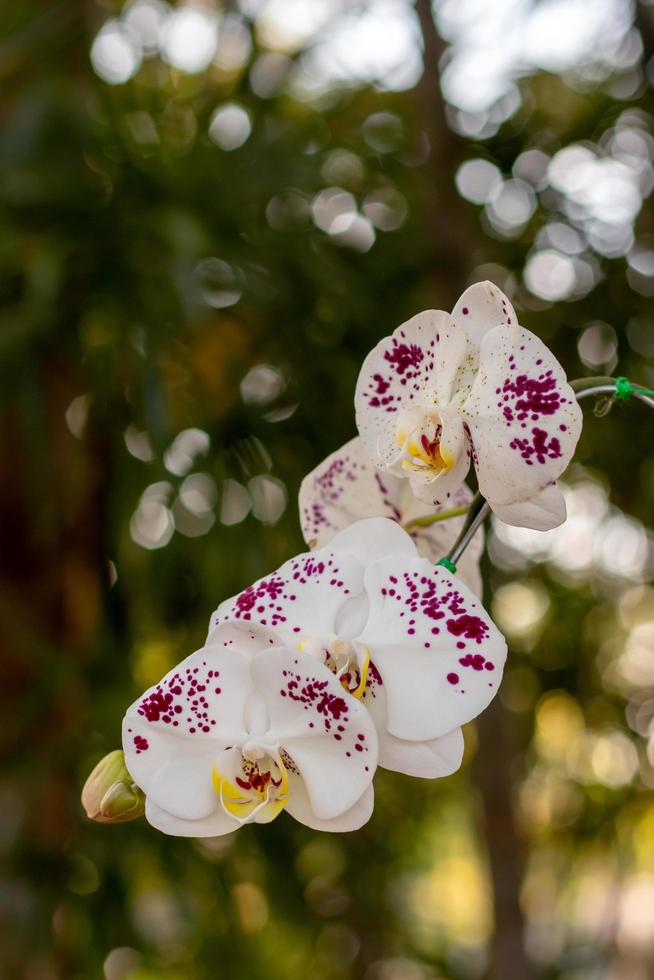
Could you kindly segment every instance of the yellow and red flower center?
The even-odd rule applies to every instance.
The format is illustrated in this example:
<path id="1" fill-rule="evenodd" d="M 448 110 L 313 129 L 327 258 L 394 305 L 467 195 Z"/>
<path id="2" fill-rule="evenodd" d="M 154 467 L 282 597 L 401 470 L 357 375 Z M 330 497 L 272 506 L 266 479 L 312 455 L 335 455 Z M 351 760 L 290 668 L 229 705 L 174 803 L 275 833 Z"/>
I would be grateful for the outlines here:
<path id="1" fill-rule="evenodd" d="M 268 747 L 253 750 L 250 744 L 241 750 L 233 748 L 221 753 L 213 769 L 213 784 L 225 812 L 242 824 L 255 820 L 261 823 L 270 822 L 285 808 L 289 798 L 287 769 L 280 752 Z"/>
<path id="2" fill-rule="evenodd" d="M 355 698 L 361 698 L 365 690 L 370 664 L 370 651 L 364 644 L 338 636 L 327 639 L 307 635 L 299 644 L 299 650 L 312 654 L 321 660 L 338 678 L 344 689 Z"/>
<path id="3" fill-rule="evenodd" d="M 452 467 L 454 461 L 449 459 L 443 452 L 441 446 L 443 429 L 438 412 L 423 412 L 416 410 L 409 410 L 401 414 L 396 427 L 395 440 L 403 451 L 402 468 L 409 471 L 439 473 Z"/>

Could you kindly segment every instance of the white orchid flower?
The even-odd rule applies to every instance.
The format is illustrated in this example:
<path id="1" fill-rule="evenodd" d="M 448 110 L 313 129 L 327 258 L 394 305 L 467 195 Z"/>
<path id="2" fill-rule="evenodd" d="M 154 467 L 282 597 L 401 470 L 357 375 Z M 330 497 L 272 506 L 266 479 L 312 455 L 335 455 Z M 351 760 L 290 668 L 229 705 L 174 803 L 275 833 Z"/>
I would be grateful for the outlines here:
<path id="1" fill-rule="evenodd" d="M 356 830 L 368 820 L 373 810 L 372 778 L 377 764 L 377 738 L 374 724 L 361 702 L 347 694 L 334 674 L 309 654 L 281 648 L 272 632 L 230 624 L 214 630 L 210 643 L 179 664 L 128 709 L 123 724 L 123 744 L 126 764 L 133 780 L 146 794 L 145 816 L 152 825 L 170 835 L 196 837 L 223 835 L 251 822 L 268 823 L 284 809 L 296 819 L 314 829 L 336 831 Z"/>
<path id="2" fill-rule="evenodd" d="M 220 606 L 211 621 L 209 643 L 225 624 L 244 623 L 272 629 L 285 646 L 295 642 L 301 651 L 328 666 L 348 693 L 362 702 L 373 717 L 379 739 L 379 764 L 386 768 L 428 778 L 446 775 L 460 767 L 463 748 L 461 727 L 484 709 L 498 689 L 506 654 L 506 643 L 474 595 L 454 575 L 419 556 L 413 540 L 396 522 L 380 517 L 355 522 L 332 538 L 327 547 L 299 556 Z"/>
<path id="3" fill-rule="evenodd" d="M 364 444 L 376 467 L 409 480 L 417 497 L 429 503 L 449 501 L 468 473 L 471 459 L 476 469 L 480 491 L 504 522 L 543 529 L 555 526 L 566 518 L 562 496 L 555 483 L 571 459 L 581 431 L 581 411 L 560 364 L 538 337 L 518 325 L 515 312 L 506 296 L 489 281 L 473 285 L 461 296 L 452 313 L 432 310 L 419 313 L 381 341 L 366 358 L 358 379 L 355 398 L 357 425 Z"/>
<path id="4" fill-rule="evenodd" d="M 329 456 L 303 479 L 299 495 L 300 520 L 305 541 L 312 548 L 325 546 L 336 533 L 356 521 L 369 517 L 385 517 L 395 521 L 406 529 L 417 546 L 419 554 L 436 563 L 447 554 L 462 528 L 465 518 L 463 514 L 425 525 L 411 522 L 444 514 L 453 509 L 462 510 L 468 508 L 473 496 L 466 484 L 461 484 L 446 503 L 430 507 L 416 497 L 408 481 L 380 471 L 374 467 L 363 446 L 360 438 L 356 437 Z M 480 529 L 471 541 L 458 564 L 457 575 L 476 595 L 481 596 L 482 586 L 479 565 L 484 543 L 484 531 Z"/>

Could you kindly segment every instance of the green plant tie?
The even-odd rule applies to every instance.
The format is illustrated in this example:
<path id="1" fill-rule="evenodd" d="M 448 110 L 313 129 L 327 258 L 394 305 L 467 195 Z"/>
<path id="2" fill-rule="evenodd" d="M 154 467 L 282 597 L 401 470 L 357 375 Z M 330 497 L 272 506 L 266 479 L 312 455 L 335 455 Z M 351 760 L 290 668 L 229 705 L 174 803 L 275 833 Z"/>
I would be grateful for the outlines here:
<path id="1" fill-rule="evenodd" d="M 654 390 L 638 386 L 632 385 L 628 378 L 623 376 L 615 377 L 615 397 L 624 400 L 628 400 L 634 394 L 654 395 Z"/>
<path id="2" fill-rule="evenodd" d="M 446 557 L 444 557 L 438 561 L 437 565 L 444 567 L 454 574 L 456 573 L 457 569 L 456 565 L 452 561 Z"/>

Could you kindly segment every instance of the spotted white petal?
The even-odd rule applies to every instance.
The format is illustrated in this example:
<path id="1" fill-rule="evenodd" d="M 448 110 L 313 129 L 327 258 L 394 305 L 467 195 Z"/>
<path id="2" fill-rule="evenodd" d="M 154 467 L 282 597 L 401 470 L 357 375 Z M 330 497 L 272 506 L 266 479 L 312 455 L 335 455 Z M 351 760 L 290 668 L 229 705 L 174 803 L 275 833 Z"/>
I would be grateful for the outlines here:
<path id="1" fill-rule="evenodd" d="M 225 745 L 245 739 L 244 710 L 251 688 L 249 660 L 235 649 L 232 643 L 222 647 L 219 634 L 215 645 L 201 649 L 188 657 L 128 708 L 123 723 L 123 746 L 126 764 L 135 782 L 154 803 L 173 816 L 182 819 L 199 820 L 209 816 L 215 808 L 215 797 L 211 781 L 212 762 L 217 754 Z M 248 634 L 244 633 L 242 647 L 248 650 Z M 234 639 L 233 635 L 226 635 L 225 644 Z"/>
<path id="2" fill-rule="evenodd" d="M 514 308 L 505 294 L 493 282 L 483 281 L 471 286 L 461 295 L 452 312 L 452 318 L 457 325 L 463 329 L 471 342 L 478 348 L 487 332 L 497 326 L 504 324 L 516 326 L 518 321 Z"/>
<path id="3" fill-rule="evenodd" d="M 413 491 L 420 499 L 430 502 L 448 500 L 462 483 L 470 464 L 469 444 L 459 413 L 460 403 L 468 392 L 476 363 L 476 350 L 470 355 L 470 343 L 466 333 L 454 324 L 448 313 L 430 310 L 418 315 L 380 342 L 365 360 L 357 384 L 355 399 L 357 426 L 365 448 L 375 466 L 394 475 L 409 478 Z M 462 372 L 468 385 L 461 395 Z"/>
<path id="4" fill-rule="evenodd" d="M 449 321 L 449 315 L 440 311 L 428 310 L 417 315 L 396 329 L 392 335 L 381 340 L 365 359 L 358 380 L 355 395 L 355 405 L 358 429 L 368 453 L 379 466 L 387 469 L 398 463 L 402 455 L 402 444 L 398 432 L 399 414 L 426 401 L 433 401 L 432 393 L 435 389 L 434 365 L 441 326 Z"/>
<path id="5" fill-rule="evenodd" d="M 447 554 L 463 526 L 465 514 L 426 525 L 414 522 L 455 509 L 468 508 L 473 494 L 463 482 L 448 501 L 426 504 L 415 496 L 408 481 L 380 471 L 374 467 L 366 453 L 360 438 L 356 437 L 328 457 L 304 479 L 300 489 L 299 508 L 303 534 L 308 545 L 319 548 L 326 546 L 337 532 L 366 517 L 385 517 L 407 528 L 420 553 L 435 563 Z M 458 571 L 460 578 L 478 594 L 482 591 L 478 565 L 483 548 L 483 530 L 475 535 L 463 556 Z"/>
<path id="6" fill-rule="evenodd" d="M 289 772 L 302 777 L 311 807 L 317 819 L 327 820 L 337 817 L 355 805 L 370 784 L 377 764 L 378 745 L 375 727 L 364 706 L 345 692 L 338 678 L 322 664 L 308 654 L 298 653 L 292 656 L 285 650 L 272 650 L 252 661 L 253 680 L 267 703 L 270 720 L 270 728 L 289 757 L 285 761 Z"/>
<path id="7" fill-rule="evenodd" d="M 210 619 L 209 637 L 218 625 L 226 623 L 254 624 L 273 630 L 289 642 L 308 632 L 320 634 L 331 634 L 340 611 L 347 602 L 362 591 L 363 571 L 360 562 L 347 551 L 335 553 L 331 549 L 315 553 L 304 554 L 287 562 L 277 571 L 261 579 L 234 597 L 222 603 Z"/>
<path id="8" fill-rule="evenodd" d="M 498 326 L 484 336 L 481 346 L 479 372 L 462 410 L 473 444 L 473 455 L 481 493 L 489 500 L 501 505 L 527 500 L 556 480 L 565 469 L 573 455 L 581 430 L 582 419 L 581 410 L 561 366 L 552 353 L 538 337 L 522 327 Z"/>
<path id="9" fill-rule="evenodd" d="M 398 498 L 402 488 L 407 486 L 406 481 L 384 474 L 373 465 L 360 437 L 356 437 L 329 456 L 303 479 L 299 494 L 299 511 L 303 535 L 307 545 L 313 548 L 321 548 L 328 544 L 335 534 L 355 522 L 366 518 L 383 517 L 403 523 L 403 517 Z"/>
<path id="10" fill-rule="evenodd" d="M 559 527 L 566 519 L 566 508 L 565 497 L 555 482 L 527 500 L 511 504 L 499 504 L 489 501 L 495 516 L 505 523 L 514 526 L 544 531 Z"/>
<path id="11" fill-rule="evenodd" d="M 428 741 L 404 740 L 390 734 L 387 729 L 387 705 L 386 690 L 377 671 L 374 667 L 363 697 L 363 701 L 369 711 L 377 729 L 379 741 L 379 756 L 378 765 L 383 768 L 413 776 L 433 779 L 447 776 L 458 770 L 462 761 L 464 746 L 463 735 L 460 727 L 440 737 Z"/>
<path id="12" fill-rule="evenodd" d="M 366 572 L 366 587 L 369 599 L 369 620 L 358 640 L 369 647 L 372 661 L 381 678 L 386 697 L 388 732 L 398 738 L 426 741 L 445 735 L 476 716 L 486 707 L 497 691 L 506 657 L 506 643 L 478 601 L 460 581 L 443 568 L 435 568 L 424 558 L 400 564 L 389 559 L 372 565 Z"/>

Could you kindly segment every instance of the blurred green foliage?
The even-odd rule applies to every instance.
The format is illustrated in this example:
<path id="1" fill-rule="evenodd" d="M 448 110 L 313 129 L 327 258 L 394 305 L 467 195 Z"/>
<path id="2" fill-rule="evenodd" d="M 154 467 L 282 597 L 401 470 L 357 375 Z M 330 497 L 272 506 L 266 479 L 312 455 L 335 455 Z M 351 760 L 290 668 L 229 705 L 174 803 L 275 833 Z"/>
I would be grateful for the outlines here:
<path id="1" fill-rule="evenodd" d="M 643 406 L 623 405 L 587 424 L 570 477 L 572 510 L 567 535 L 546 546 L 495 529 L 485 570 L 490 607 L 513 646 L 499 704 L 468 732 L 464 770 L 434 785 L 379 772 L 375 816 L 363 831 L 342 837 L 315 834 L 286 817 L 217 841 L 168 840 L 142 822 L 108 827 L 88 823 L 78 801 L 83 780 L 98 760 L 118 745 L 122 712 L 139 692 L 202 642 L 209 614 L 219 602 L 302 549 L 295 497 L 303 474 L 354 434 L 352 396 L 361 359 L 380 337 L 423 307 L 448 308 L 469 281 L 490 277 L 514 295 L 523 323 L 551 345 L 571 376 L 617 371 L 651 387 L 654 382 L 651 151 L 652 92 L 642 75 L 651 55 L 650 10 L 637 10 L 644 47 L 629 70 L 641 74 L 629 88 L 626 69 L 592 81 L 543 73 L 525 75 L 514 114 L 475 141 L 442 105 L 432 64 L 445 47 L 421 9 L 427 68 L 417 87 L 397 92 L 337 82 L 316 102 L 261 83 L 263 45 L 247 16 L 239 22 L 252 46 L 237 58 L 188 75 L 153 54 L 126 83 L 110 85 L 93 71 L 90 45 L 118 3 L 30 1 L 1 9 L 0 245 L 3 565 L 0 617 L 4 670 L 0 843 L 4 856 L 0 977 L 34 979 L 179 980 L 285 978 L 408 980 L 495 978 L 528 977 L 646 980 L 654 970 L 654 775 L 652 750 L 654 622 L 651 521 L 654 493 L 651 423 Z M 613 254 L 572 192 L 559 152 L 580 143 L 601 159 L 640 159 L 635 240 Z M 505 207 L 464 201 L 462 162 L 491 162 L 509 182 Z M 235 101 L 248 115 L 251 131 L 242 144 L 226 150 L 210 134 L 216 108 Z M 361 220 L 327 230 L 315 197 L 331 186 L 354 196 Z M 559 159 L 559 185 L 529 167 Z M 601 205 L 619 214 L 619 185 Z"/>

